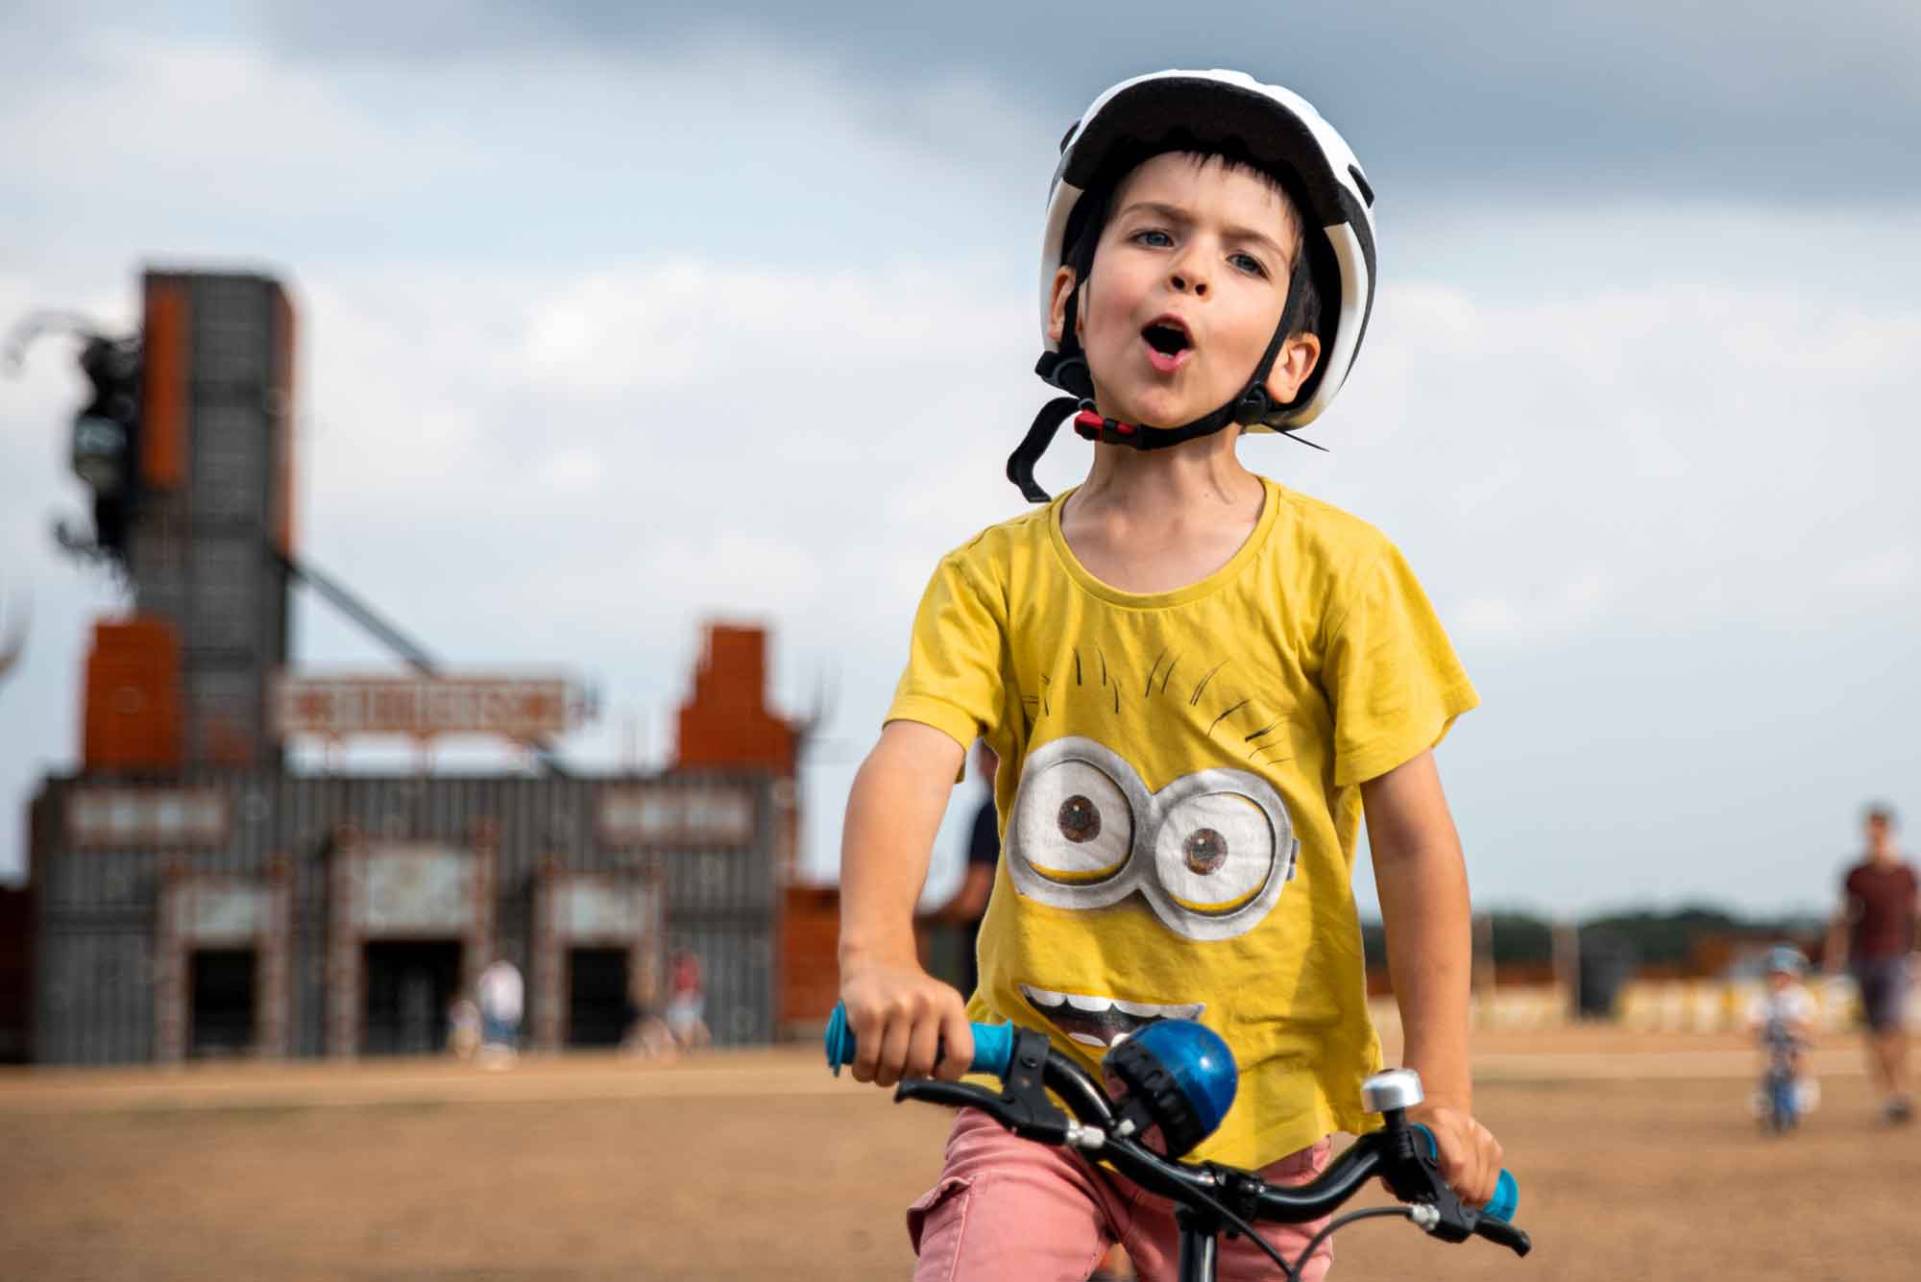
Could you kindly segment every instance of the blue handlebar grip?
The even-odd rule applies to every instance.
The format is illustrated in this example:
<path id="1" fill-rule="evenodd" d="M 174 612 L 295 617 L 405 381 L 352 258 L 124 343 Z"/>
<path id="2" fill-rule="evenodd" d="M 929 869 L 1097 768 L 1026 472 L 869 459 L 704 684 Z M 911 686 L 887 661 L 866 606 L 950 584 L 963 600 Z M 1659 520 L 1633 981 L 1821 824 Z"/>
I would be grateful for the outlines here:
<path id="1" fill-rule="evenodd" d="M 1496 1190 L 1490 1201 L 1478 1210 L 1480 1214 L 1504 1222 L 1510 1222 L 1518 1206 L 1518 1183 L 1509 1171 L 1504 1168 L 1499 1173 Z M 1438 1148 L 1431 1130 L 1424 1125 L 1416 1123 L 1413 1128 L 1424 1139 L 1428 1157 L 1433 1158 L 1438 1157 Z"/>
<path id="2" fill-rule="evenodd" d="M 1511 1173 L 1503 1167 L 1499 1174 L 1496 1191 L 1493 1197 L 1482 1210 L 1482 1214 L 1504 1222 L 1510 1222 L 1518 1206 L 1518 1185 Z"/>
<path id="3" fill-rule="evenodd" d="M 972 1023 L 974 1050 L 969 1071 L 1005 1078 L 1012 1054 L 1015 1026 L 1011 1024 Z M 853 1063 L 856 1053 L 856 1037 L 848 1023 L 844 1005 L 837 1003 L 830 1017 L 823 1038 L 828 1065 L 837 1077 L 842 1065 Z"/>

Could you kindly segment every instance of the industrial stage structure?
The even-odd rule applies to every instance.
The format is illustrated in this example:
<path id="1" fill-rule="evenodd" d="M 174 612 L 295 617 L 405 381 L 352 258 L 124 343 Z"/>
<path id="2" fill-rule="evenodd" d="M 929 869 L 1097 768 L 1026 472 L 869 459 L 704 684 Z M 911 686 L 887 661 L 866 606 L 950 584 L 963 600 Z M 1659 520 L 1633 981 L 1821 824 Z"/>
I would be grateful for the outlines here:
<path id="1" fill-rule="evenodd" d="M 528 978 L 527 1041 L 535 1048 L 614 1044 L 637 1011 L 660 1001 L 668 957 L 692 952 L 704 971 L 709 1023 L 719 1043 L 766 1041 L 832 1002 L 831 892 L 794 885 L 797 824 L 794 770 L 802 728 L 765 707 L 766 638 L 758 628 L 711 626 L 678 723 L 674 767 L 660 773 L 583 776 L 562 766 L 551 742 L 587 711 L 566 679 L 454 674 L 297 554 L 293 516 L 294 310 L 277 282 L 252 274 L 147 273 L 142 334 L 118 340 L 85 333 L 82 360 L 95 394 L 74 424 L 74 468 L 94 491 L 92 536 L 63 529 L 63 543 L 124 573 L 132 611 L 97 623 L 85 672 L 82 769 L 44 783 L 30 811 L 30 1056 L 54 1063 L 172 1061 L 201 1055 L 330 1056 L 438 1051 L 445 1043 L 449 1005 L 497 955 L 516 961 Z M 496 776 L 290 774 L 282 746 L 294 734 L 342 739 L 361 734 L 493 733 L 528 748 L 530 769 Z M 304 581 L 392 645 L 408 671 L 378 676 L 288 673 L 289 589 Z"/>

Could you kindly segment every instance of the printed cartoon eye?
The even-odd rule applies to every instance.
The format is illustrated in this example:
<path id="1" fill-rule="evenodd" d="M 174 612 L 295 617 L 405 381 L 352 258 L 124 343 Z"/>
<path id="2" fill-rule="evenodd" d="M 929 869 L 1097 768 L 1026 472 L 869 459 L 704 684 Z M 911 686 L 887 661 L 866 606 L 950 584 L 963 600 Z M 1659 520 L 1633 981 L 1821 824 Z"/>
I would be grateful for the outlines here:
<path id="1" fill-rule="evenodd" d="M 1189 870 L 1199 875 L 1205 876 L 1214 872 L 1225 862 L 1228 853 L 1226 837 L 1213 828 L 1200 828 L 1189 834 L 1183 845 L 1184 862 Z"/>
<path id="2" fill-rule="evenodd" d="M 1231 913 L 1249 904 L 1267 885 L 1273 872 L 1278 841 L 1266 812 L 1251 799 L 1232 792 L 1211 792 L 1188 797 L 1171 807 L 1154 841 L 1156 870 L 1161 886 L 1173 901 L 1189 911 L 1212 916 Z"/>
<path id="3" fill-rule="evenodd" d="M 1058 820 L 1062 835 L 1072 842 L 1083 843 L 1097 838 L 1102 830 L 1099 808 L 1084 795 L 1076 794 L 1061 803 Z"/>
<path id="4" fill-rule="evenodd" d="M 1054 883 L 1085 884 L 1110 878 L 1125 865 L 1132 846 L 1133 817 L 1125 795 L 1119 785 L 1098 767 L 1081 759 L 1065 758 L 1023 780 L 1015 813 L 1019 853 L 1035 872 Z"/>

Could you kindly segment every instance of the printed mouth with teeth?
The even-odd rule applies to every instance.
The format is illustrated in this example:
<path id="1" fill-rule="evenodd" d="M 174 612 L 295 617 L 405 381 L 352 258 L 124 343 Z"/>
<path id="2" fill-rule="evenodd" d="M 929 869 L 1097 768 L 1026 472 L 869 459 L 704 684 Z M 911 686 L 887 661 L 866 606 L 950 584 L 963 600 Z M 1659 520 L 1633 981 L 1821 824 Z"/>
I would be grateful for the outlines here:
<path id="1" fill-rule="evenodd" d="M 1205 1007 L 1202 1003 L 1160 1005 L 1127 1001 L 1111 997 L 1060 993 L 1023 984 L 1019 987 L 1029 1003 L 1074 1042 L 1100 1050 L 1110 1049 L 1149 1025 L 1167 1019 L 1196 1019 Z"/>

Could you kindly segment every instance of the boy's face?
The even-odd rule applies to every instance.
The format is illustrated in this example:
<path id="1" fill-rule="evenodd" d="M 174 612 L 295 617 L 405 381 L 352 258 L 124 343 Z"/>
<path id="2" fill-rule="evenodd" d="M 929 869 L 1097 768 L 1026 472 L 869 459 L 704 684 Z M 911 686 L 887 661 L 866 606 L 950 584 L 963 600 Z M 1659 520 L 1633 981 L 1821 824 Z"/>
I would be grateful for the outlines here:
<path id="1" fill-rule="evenodd" d="M 1301 236 L 1285 198 L 1260 177 L 1210 158 L 1201 162 L 1183 153 L 1167 153 L 1148 160 L 1121 181 L 1077 309 L 1081 340 L 1102 414 L 1122 420 L 1176 426 L 1211 412 L 1241 392 L 1280 321 Z M 1300 333 L 1285 342 L 1267 384 L 1278 403 L 1292 399 L 1320 355 L 1317 337 Z M 1068 297 L 1076 285 L 1072 270 L 1063 267 L 1056 277 L 1053 301 L 1053 335 L 1059 340 Z"/>

